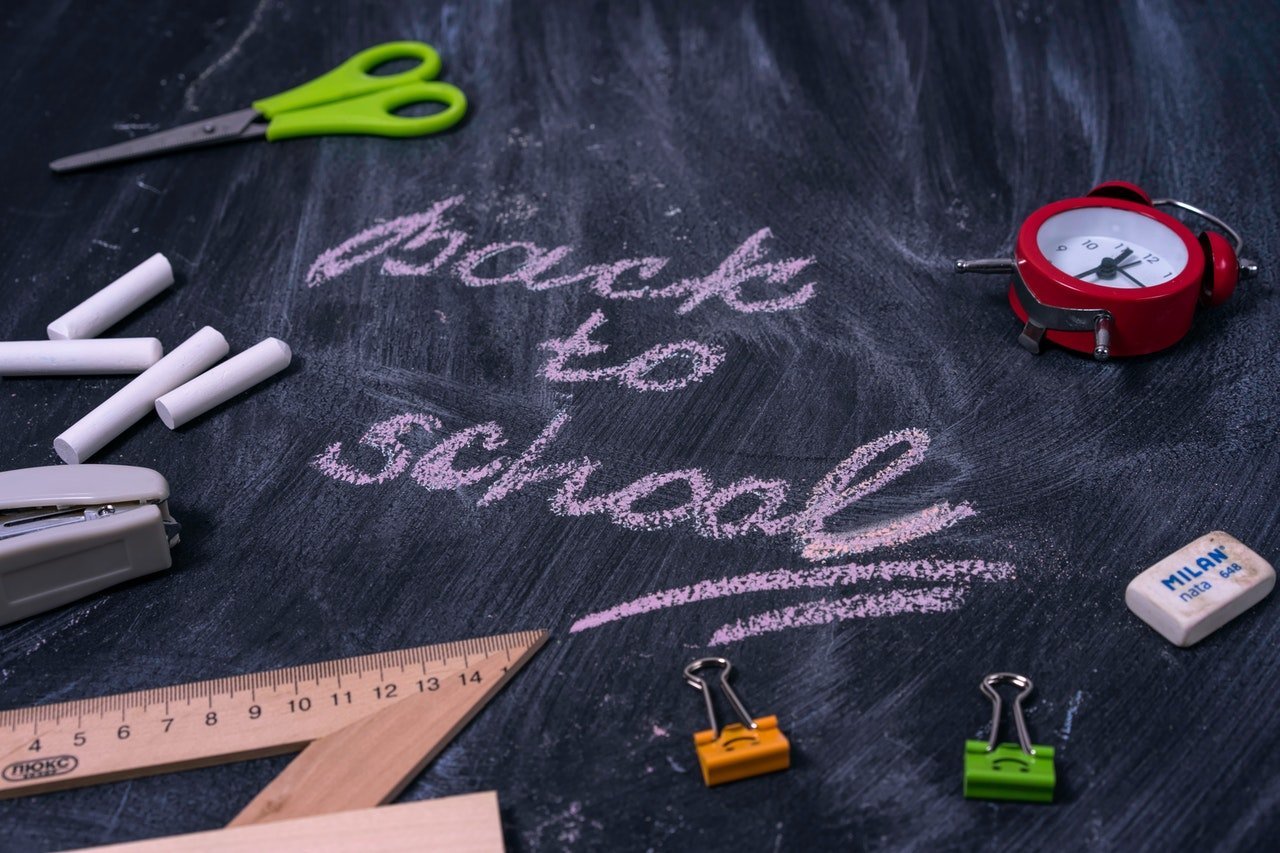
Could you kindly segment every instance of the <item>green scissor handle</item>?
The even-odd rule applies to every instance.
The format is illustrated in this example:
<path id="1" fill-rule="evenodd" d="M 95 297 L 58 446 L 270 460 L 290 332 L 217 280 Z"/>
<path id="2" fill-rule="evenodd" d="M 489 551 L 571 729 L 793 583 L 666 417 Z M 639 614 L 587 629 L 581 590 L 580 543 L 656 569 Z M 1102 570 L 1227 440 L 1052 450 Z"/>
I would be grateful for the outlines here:
<path id="1" fill-rule="evenodd" d="M 280 113 L 307 108 L 363 95 L 407 83 L 433 79 L 438 75 L 441 63 L 438 54 L 430 45 L 412 40 L 380 44 L 359 52 L 329 72 L 311 81 L 281 93 L 255 101 L 251 106 L 269 120 Z M 418 59 L 420 64 L 406 71 L 388 75 L 374 75 L 367 72 L 384 63 L 404 59 Z"/>
<path id="2" fill-rule="evenodd" d="M 412 83 L 350 99 L 312 108 L 280 113 L 269 123 L 266 136 L 269 141 L 306 136 L 346 134 L 363 134 L 390 137 L 409 137 L 430 134 L 449 128 L 462 119 L 468 105 L 462 91 L 447 83 L 433 81 Z M 395 115 L 395 109 L 422 102 L 437 102 L 446 105 L 444 110 L 427 116 L 413 117 Z"/>

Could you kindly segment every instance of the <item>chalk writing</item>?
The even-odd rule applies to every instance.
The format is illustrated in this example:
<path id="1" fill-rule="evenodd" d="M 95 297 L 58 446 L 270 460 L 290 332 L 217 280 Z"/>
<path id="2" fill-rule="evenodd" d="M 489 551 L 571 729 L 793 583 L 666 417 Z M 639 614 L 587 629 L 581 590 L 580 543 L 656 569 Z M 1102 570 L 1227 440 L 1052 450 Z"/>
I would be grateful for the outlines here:
<path id="1" fill-rule="evenodd" d="M 619 487 L 611 482 L 603 463 L 590 456 L 558 453 L 558 441 L 572 414 L 562 408 L 521 453 L 504 453 L 510 441 L 494 420 L 448 432 L 437 417 L 416 411 L 399 414 L 368 426 L 354 451 L 335 441 L 312 459 L 312 466 L 328 478 L 357 487 L 379 486 L 406 475 L 427 493 L 483 486 L 474 506 L 480 510 L 541 485 L 551 512 L 564 517 L 602 516 L 623 529 L 650 531 L 681 527 L 705 538 L 723 540 L 747 536 L 786 537 L 803 560 L 819 562 L 901 545 L 944 530 L 976 513 L 967 502 L 936 501 L 920 509 L 859 525 L 836 523 L 855 504 L 889 485 L 924 460 L 931 440 L 921 429 L 899 429 L 859 446 L 797 500 L 789 480 L 744 476 L 724 482 L 718 473 L 695 468 L 651 472 Z M 816 283 L 794 284 L 814 258 L 769 258 L 767 228 L 756 231 L 711 272 L 660 286 L 654 281 L 670 265 L 667 257 L 636 257 L 562 270 L 575 249 L 569 245 L 544 246 L 527 240 L 502 241 L 467 249 L 472 236 L 453 220 L 466 199 L 459 195 L 440 200 L 423 211 L 374 225 L 318 256 L 306 273 L 307 287 L 321 286 L 364 264 L 378 264 L 381 275 L 395 277 L 446 276 L 467 288 L 516 286 L 535 293 L 579 285 L 607 300 L 676 300 L 674 312 L 683 315 L 714 301 L 742 314 L 795 310 L 815 297 Z M 1013 577 L 1013 567 L 1005 563 L 925 561 L 843 565 L 752 573 L 654 593 L 578 619 L 571 633 L 659 609 L 729 596 L 775 590 L 834 587 L 876 581 L 899 585 L 767 610 L 720 627 L 709 640 L 712 646 L 789 628 L 910 613 L 938 613 L 959 608 L 973 580 L 998 581 Z M 626 360 L 601 363 L 610 346 L 592 337 L 607 323 L 604 311 L 595 309 L 572 333 L 542 341 L 540 377 L 557 384 L 612 381 L 638 393 L 682 390 L 714 373 L 727 357 L 723 347 L 690 339 L 658 344 Z M 372 467 L 355 462 L 370 449 L 382 460 Z"/>
<path id="2" fill-rule="evenodd" d="M 339 461 L 342 446 L 340 442 L 331 445 L 313 461 L 314 466 L 334 479 L 354 485 L 366 485 L 386 482 L 399 476 L 406 470 L 411 459 L 411 452 L 399 442 L 399 438 L 410 432 L 414 426 L 419 426 L 428 431 L 439 431 L 442 427 L 440 421 L 432 416 L 423 414 L 405 414 L 375 424 L 359 439 L 362 445 L 379 450 L 387 461 L 382 470 L 371 475 Z"/>
<path id="3" fill-rule="evenodd" d="M 670 263 L 667 257 L 640 257 L 584 266 L 578 272 L 552 273 L 573 251 L 573 246 L 544 247 L 529 241 L 496 242 L 459 255 L 471 236 L 452 222 L 449 215 L 466 200 L 459 194 L 438 202 L 422 212 L 402 216 L 366 229 L 319 255 L 309 268 L 305 281 L 310 288 L 334 280 L 353 268 L 380 258 L 382 275 L 425 277 L 449 268 L 460 283 L 468 287 L 518 285 L 534 292 L 585 283 L 591 292 L 606 299 L 680 299 L 674 311 L 682 315 L 713 299 L 741 313 L 774 312 L 798 308 L 816 295 L 816 283 L 808 282 L 791 289 L 790 283 L 816 261 L 812 257 L 769 260 L 766 244 L 773 234 L 767 227 L 756 231 L 712 272 L 659 287 L 622 283 L 629 273 L 642 283 L 652 280 Z M 485 272 L 500 263 L 505 272 Z"/>
<path id="4" fill-rule="evenodd" d="M 974 581 L 1004 581 L 1014 578 L 1014 566 L 1002 562 L 921 560 L 838 565 L 796 570 L 781 569 L 722 578 L 654 593 L 578 619 L 569 631 L 575 633 L 652 611 L 716 599 L 768 591 L 833 587 L 879 581 L 900 582 L 930 582 L 934 586 L 900 588 L 831 600 L 824 599 L 762 613 L 719 628 L 707 643 L 714 645 L 793 627 L 824 624 L 845 619 L 952 610 L 962 604 L 967 587 Z"/>
<path id="5" fill-rule="evenodd" d="M 724 350 L 720 347 L 689 340 L 655 346 L 617 366 L 592 368 L 573 368 L 568 366 L 569 359 L 605 353 L 609 345 L 590 340 L 591 333 L 606 323 L 604 312 L 595 310 L 570 336 L 548 340 L 539 345 L 540 349 L 553 353 L 539 373 L 552 382 L 569 383 L 615 379 L 624 386 L 639 391 L 671 391 L 683 388 L 691 383 L 700 381 L 715 370 L 725 359 Z M 676 363 L 687 372 L 664 380 L 649 378 L 663 363 Z"/>
<path id="6" fill-rule="evenodd" d="M 708 645 L 718 645 L 789 628 L 821 625 L 849 619 L 884 617 L 906 613 L 933 613 L 954 610 L 962 603 L 964 593 L 957 587 L 934 587 L 910 591 L 893 590 L 885 593 L 861 594 L 833 601 L 820 600 L 766 612 L 721 627 L 710 638 Z"/>
<path id="7" fill-rule="evenodd" d="M 456 469 L 457 457 L 463 449 L 476 446 L 491 451 L 504 447 L 508 441 L 500 425 L 492 421 L 445 436 L 439 420 L 424 413 L 405 413 L 373 424 L 358 441 L 383 457 L 381 469 L 369 472 L 343 460 L 343 442 L 334 443 L 312 460 L 313 467 L 332 479 L 358 486 L 384 484 L 407 472 L 415 454 L 402 440 L 417 427 L 437 442 L 416 461 L 411 477 L 428 492 L 456 488 L 493 479 L 475 506 L 486 507 L 540 483 L 557 484 L 548 504 L 554 514 L 573 517 L 603 515 L 622 528 L 653 531 L 684 524 L 698 535 L 724 540 L 756 532 L 768 536 L 791 535 L 801 556 L 814 561 L 900 544 L 940 531 L 975 513 L 967 503 L 937 502 L 924 509 L 870 525 L 842 531 L 828 530 L 829 519 L 895 480 L 923 459 L 929 438 L 919 430 L 899 430 L 861 446 L 814 486 L 804 507 L 790 514 L 781 514 L 792 486 L 786 481 L 749 477 L 718 486 L 712 474 L 696 468 L 650 473 L 617 490 L 584 496 L 590 478 L 601 470 L 603 464 L 585 455 L 571 461 L 543 462 L 570 417 L 567 409 L 556 413 L 543 430 L 518 457 L 498 456 L 476 468 Z M 878 470 L 873 463 L 888 458 Z"/>

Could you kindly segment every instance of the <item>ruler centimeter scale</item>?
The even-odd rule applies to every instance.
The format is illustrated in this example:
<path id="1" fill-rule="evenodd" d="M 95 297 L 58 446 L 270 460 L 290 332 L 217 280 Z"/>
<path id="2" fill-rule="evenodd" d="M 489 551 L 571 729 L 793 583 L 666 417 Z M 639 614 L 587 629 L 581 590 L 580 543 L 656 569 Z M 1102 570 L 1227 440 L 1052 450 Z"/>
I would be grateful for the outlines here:
<path id="1" fill-rule="evenodd" d="M 547 640 L 546 631 L 527 631 L 346 658 L 262 672 L 0 712 L 0 799 L 291 752 L 407 697 L 439 697 L 442 709 L 459 706 L 459 696 L 473 697 L 459 727 Z"/>

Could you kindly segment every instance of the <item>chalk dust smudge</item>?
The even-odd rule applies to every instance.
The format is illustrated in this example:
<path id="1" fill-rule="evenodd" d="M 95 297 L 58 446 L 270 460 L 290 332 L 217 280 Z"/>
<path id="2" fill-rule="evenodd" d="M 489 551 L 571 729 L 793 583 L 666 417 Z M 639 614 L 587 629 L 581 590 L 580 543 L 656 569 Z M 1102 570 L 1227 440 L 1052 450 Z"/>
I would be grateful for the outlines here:
<path id="1" fill-rule="evenodd" d="M 1061 737 L 1064 742 L 1070 739 L 1075 717 L 1079 709 L 1083 699 L 1083 690 L 1077 690 L 1069 704 L 1061 731 Z"/>
<path id="2" fill-rule="evenodd" d="M 249 22 L 243 31 L 237 36 L 228 50 L 198 75 L 194 81 L 186 87 L 183 96 L 184 109 L 193 111 L 197 109 L 196 92 L 203 82 L 237 56 L 247 39 L 257 31 L 261 23 L 264 13 L 270 4 L 270 0 L 260 0 L 250 16 Z"/>

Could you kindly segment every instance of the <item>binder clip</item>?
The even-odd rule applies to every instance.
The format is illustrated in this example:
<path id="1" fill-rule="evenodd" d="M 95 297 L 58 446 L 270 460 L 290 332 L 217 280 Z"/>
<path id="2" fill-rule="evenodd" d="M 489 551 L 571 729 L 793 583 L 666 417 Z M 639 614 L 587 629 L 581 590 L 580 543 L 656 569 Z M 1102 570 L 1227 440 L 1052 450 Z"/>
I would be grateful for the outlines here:
<path id="1" fill-rule="evenodd" d="M 776 715 L 753 719 L 727 681 L 732 668 L 728 659 L 717 657 L 697 659 L 684 668 L 684 681 L 703 693 L 711 729 L 694 733 L 694 743 L 705 784 L 709 787 L 789 768 L 789 742 L 778 726 Z M 741 722 L 730 723 L 722 729 L 717 720 L 710 687 L 707 680 L 694 673 L 703 668 L 721 668 L 720 685 L 731 706 Z"/>
<path id="2" fill-rule="evenodd" d="M 1024 676 L 1010 673 L 996 673 L 984 677 L 979 688 L 993 703 L 993 716 L 989 741 L 965 740 L 964 796 L 968 798 L 1052 803 L 1055 783 L 1054 752 L 1053 747 L 1031 744 L 1022 709 L 1023 700 L 1031 694 L 1033 687 L 1031 680 Z M 995 688 L 997 684 L 1011 684 L 1021 689 L 1015 700 L 1014 717 L 1019 743 L 997 743 L 1001 718 L 1002 700 Z"/>

